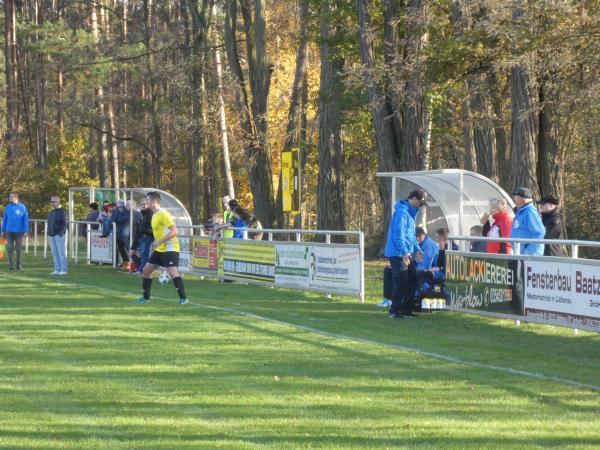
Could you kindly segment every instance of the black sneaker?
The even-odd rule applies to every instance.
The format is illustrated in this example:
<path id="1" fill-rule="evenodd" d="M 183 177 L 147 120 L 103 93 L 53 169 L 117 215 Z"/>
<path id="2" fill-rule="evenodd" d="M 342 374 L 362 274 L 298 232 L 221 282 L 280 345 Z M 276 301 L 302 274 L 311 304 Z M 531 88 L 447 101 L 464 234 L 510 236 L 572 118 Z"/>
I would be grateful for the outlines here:
<path id="1" fill-rule="evenodd" d="M 396 313 L 389 313 L 388 318 L 391 319 L 400 319 L 403 317 L 400 314 Z"/>
<path id="2" fill-rule="evenodd" d="M 412 312 L 402 312 L 401 315 L 402 317 L 407 318 L 416 318 L 417 316 Z"/>

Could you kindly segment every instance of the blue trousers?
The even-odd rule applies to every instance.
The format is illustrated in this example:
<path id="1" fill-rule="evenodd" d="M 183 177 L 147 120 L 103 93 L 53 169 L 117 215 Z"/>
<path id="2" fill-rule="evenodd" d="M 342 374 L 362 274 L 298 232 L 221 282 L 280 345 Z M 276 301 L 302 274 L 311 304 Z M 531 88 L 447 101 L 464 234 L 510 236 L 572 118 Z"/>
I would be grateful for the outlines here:
<path id="1" fill-rule="evenodd" d="M 413 260 L 407 267 L 404 263 L 402 257 L 390 257 L 389 259 L 392 272 L 393 289 L 392 290 L 392 304 L 389 311 L 391 313 L 399 313 L 403 314 L 412 312 L 417 284 L 417 275 L 416 266 Z"/>
<path id="2" fill-rule="evenodd" d="M 60 272 L 67 272 L 67 263 L 65 243 L 65 235 L 56 235 L 54 236 L 48 236 L 49 241 L 54 262 L 54 267 L 55 271 Z"/>

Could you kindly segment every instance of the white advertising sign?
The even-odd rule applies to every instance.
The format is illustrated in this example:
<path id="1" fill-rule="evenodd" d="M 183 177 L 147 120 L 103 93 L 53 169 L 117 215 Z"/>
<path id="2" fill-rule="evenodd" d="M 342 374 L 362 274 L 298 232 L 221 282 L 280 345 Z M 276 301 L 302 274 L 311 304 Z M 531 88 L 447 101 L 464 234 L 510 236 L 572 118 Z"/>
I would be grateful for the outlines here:
<path id="1" fill-rule="evenodd" d="M 285 244 L 276 246 L 275 284 L 284 287 L 296 287 L 349 295 L 360 295 L 361 268 L 359 248 L 350 246 L 342 247 L 337 247 L 314 245 L 297 245 Z"/>
<path id="2" fill-rule="evenodd" d="M 525 316 L 574 328 L 581 327 L 600 330 L 600 266 L 574 262 L 561 263 L 537 261 L 526 261 L 525 266 L 524 282 L 525 286 Z"/>
<path id="3" fill-rule="evenodd" d="M 179 264 L 178 268 L 180 272 L 191 272 L 191 248 L 190 244 L 191 238 L 178 238 L 180 246 L 179 259 Z"/>
<path id="4" fill-rule="evenodd" d="M 111 237 L 102 237 L 102 232 L 99 230 L 90 230 L 90 248 L 91 252 L 90 257 L 90 261 L 94 262 L 107 263 L 112 264 L 113 248 L 113 241 Z"/>

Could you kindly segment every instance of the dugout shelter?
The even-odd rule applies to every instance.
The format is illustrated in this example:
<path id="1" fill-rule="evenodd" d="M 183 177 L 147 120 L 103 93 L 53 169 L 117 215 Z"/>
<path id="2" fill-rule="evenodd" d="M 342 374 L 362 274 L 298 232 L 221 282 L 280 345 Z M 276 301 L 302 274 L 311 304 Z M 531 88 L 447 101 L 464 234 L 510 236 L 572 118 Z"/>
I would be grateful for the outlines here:
<path id="1" fill-rule="evenodd" d="M 137 204 L 136 209 L 140 209 L 141 201 L 146 197 L 147 193 L 152 191 L 159 192 L 161 197 L 161 207 L 169 212 L 173 217 L 178 228 L 189 230 L 192 225 L 192 219 L 184 205 L 176 197 L 169 193 L 160 189 L 143 187 L 137 188 L 120 188 L 74 187 L 69 187 L 68 209 L 70 226 L 69 233 L 72 237 L 76 235 L 73 231 L 74 221 L 82 219 L 75 217 L 76 206 L 82 206 L 77 203 L 87 201 L 86 205 L 92 202 L 97 202 L 101 209 L 103 201 L 115 202 L 118 200 L 132 200 Z M 134 220 L 132 214 L 130 220 Z"/>
<path id="2" fill-rule="evenodd" d="M 475 225 L 480 225 L 480 218 L 484 212 L 488 210 L 489 200 L 495 197 L 503 197 L 511 207 L 515 206 L 509 194 L 493 181 L 483 176 L 473 172 L 457 169 L 441 169 L 439 170 L 403 172 L 385 172 L 377 173 L 378 177 L 391 178 L 392 206 L 400 199 L 404 199 L 412 191 L 416 189 L 422 190 L 428 203 L 427 208 L 421 208 L 416 219 L 417 225 L 423 227 L 429 235 L 434 235 L 435 230 L 444 227 L 448 228 L 450 235 L 461 236 L 468 236 L 470 228 Z"/>

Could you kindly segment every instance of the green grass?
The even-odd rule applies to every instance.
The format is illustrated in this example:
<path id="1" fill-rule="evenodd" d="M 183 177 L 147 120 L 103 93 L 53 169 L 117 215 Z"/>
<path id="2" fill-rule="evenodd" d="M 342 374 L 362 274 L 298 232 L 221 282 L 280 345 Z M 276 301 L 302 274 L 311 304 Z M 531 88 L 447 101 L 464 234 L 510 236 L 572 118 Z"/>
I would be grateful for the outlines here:
<path id="1" fill-rule="evenodd" d="M 139 295 L 141 279 L 104 267 L 71 264 L 68 278 L 50 277 L 51 261 L 28 256 L 24 273 L 8 273 L 3 261 L 0 271 L 0 448 L 71 448 L 75 449 L 184 448 L 428 448 L 598 448 L 600 444 L 600 391 L 481 366 L 494 365 L 600 387 L 600 335 L 583 332 L 576 336 L 569 329 L 531 324 L 516 327 L 513 322 L 451 313 L 424 314 L 416 320 L 391 321 L 374 304 L 380 300 L 380 263 L 369 264 L 367 305 L 360 305 L 356 299 L 320 295 L 186 278 L 186 287 L 194 305 L 178 307 L 172 286 L 153 285 L 154 302 L 145 306 L 131 303 Z M 400 348 L 407 347 L 466 360 L 463 364 Z"/>

